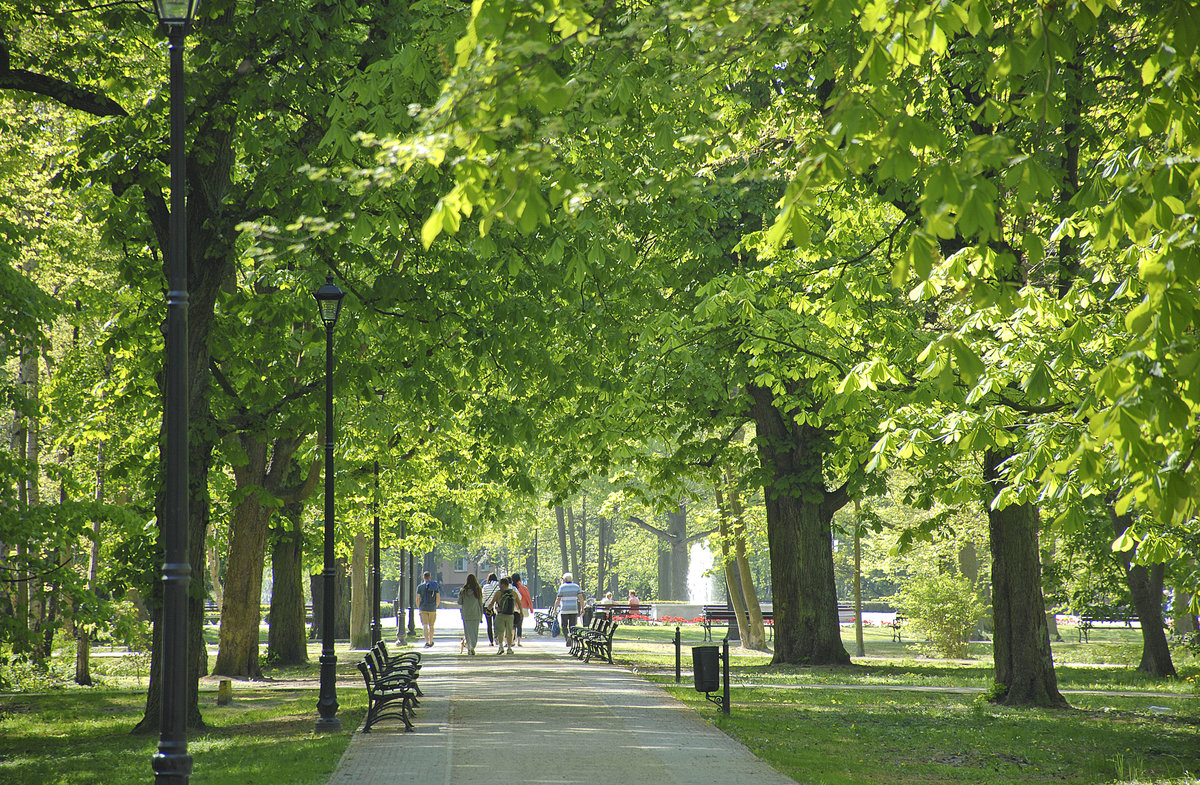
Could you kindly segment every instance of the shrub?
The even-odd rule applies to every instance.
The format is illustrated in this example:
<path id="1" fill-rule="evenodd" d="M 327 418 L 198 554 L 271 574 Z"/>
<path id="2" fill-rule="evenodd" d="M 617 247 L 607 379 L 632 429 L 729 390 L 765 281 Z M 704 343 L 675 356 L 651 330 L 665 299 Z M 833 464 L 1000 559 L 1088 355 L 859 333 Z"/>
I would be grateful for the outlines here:
<path id="1" fill-rule="evenodd" d="M 971 583 L 961 575 L 941 574 L 929 574 L 912 576 L 893 600 L 900 614 L 905 616 L 909 625 L 929 636 L 927 644 L 934 654 L 956 658 L 966 657 L 970 635 L 985 609 Z"/>

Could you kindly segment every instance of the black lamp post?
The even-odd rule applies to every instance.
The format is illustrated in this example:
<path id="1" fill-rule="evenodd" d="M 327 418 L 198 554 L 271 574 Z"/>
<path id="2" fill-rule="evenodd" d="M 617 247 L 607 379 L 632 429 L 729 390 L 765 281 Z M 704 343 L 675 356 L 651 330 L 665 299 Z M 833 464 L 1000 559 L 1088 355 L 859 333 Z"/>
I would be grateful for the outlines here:
<path id="1" fill-rule="evenodd" d="M 320 682 L 318 704 L 319 717 L 315 726 L 316 732 L 332 732 L 341 730 L 341 720 L 336 716 L 338 705 L 336 694 L 336 656 L 334 650 L 335 576 L 334 529 L 334 485 L 333 462 L 334 447 L 333 424 L 333 331 L 338 319 L 344 292 L 333 282 L 333 276 L 329 275 L 325 284 L 314 293 L 326 331 L 326 429 L 325 458 L 324 557 L 322 609 L 322 653 L 320 657 Z"/>
<path id="2" fill-rule="evenodd" d="M 379 644 L 382 639 L 382 627 L 380 615 L 381 593 L 380 542 L 379 489 L 379 461 L 375 460 L 374 465 L 375 493 L 374 498 L 373 535 L 372 562 L 373 566 L 372 575 L 372 595 L 373 601 L 372 624 L 372 644 Z"/>
<path id="3" fill-rule="evenodd" d="M 152 763 L 156 784 L 187 784 L 192 768 L 192 759 L 187 750 L 186 725 L 187 703 L 187 593 L 190 576 L 188 545 L 189 506 L 188 493 L 188 321 L 185 142 L 186 120 L 183 59 L 184 42 L 195 15 L 198 0 L 155 0 L 156 13 L 169 42 L 170 88 L 169 122 L 170 136 L 170 210 L 169 225 L 166 360 L 166 436 L 165 475 L 166 489 L 162 527 L 164 558 L 161 578 L 163 582 L 161 668 L 162 677 L 160 739 Z"/>

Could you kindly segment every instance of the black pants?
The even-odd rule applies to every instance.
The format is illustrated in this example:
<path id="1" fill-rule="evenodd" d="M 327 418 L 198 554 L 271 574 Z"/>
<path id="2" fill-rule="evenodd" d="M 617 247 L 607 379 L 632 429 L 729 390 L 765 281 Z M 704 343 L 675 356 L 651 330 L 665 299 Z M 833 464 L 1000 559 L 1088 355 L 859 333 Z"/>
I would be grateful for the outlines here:
<path id="1" fill-rule="evenodd" d="M 493 622 L 494 618 L 492 614 L 486 612 L 484 617 L 486 621 L 487 633 L 489 644 L 494 644 Z"/>
<path id="2" fill-rule="evenodd" d="M 572 645 L 569 632 L 576 626 L 578 613 L 560 613 L 561 624 L 561 628 L 563 635 L 566 640 L 566 645 L 568 648 Z"/>
<path id="3" fill-rule="evenodd" d="M 514 613 L 514 636 L 516 640 L 520 640 L 522 636 L 523 614 L 521 613 Z"/>

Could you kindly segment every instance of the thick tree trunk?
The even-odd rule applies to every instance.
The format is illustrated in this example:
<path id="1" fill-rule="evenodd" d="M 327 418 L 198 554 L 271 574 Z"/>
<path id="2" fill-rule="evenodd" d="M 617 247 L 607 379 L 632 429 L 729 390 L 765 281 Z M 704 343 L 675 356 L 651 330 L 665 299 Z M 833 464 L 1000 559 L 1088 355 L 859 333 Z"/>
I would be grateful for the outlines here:
<path id="1" fill-rule="evenodd" d="M 276 438 L 270 446 L 258 433 L 243 432 L 238 438 L 246 461 L 233 467 L 236 487 L 241 499 L 231 512 L 229 540 L 217 662 L 214 671 L 223 675 L 254 679 L 261 678 L 260 651 L 261 597 L 267 535 L 274 507 L 264 502 L 262 490 L 285 501 L 306 498 L 315 486 L 316 470 L 311 468 L 307 481 L 296 487 L 286 487 L 289 476 L 295 474 L 294 453 L 303 436 Z"/>
<path id="2" fill-rule="evenodd" d="M 823 475 L 822 435 L 809 425 L 798 425 L 775 407 L 771 390 L 752 385 L 747 388 L 753 400 L 751 411 L 757 430 L 757 447 L 764 472 L 768 478 L 764 485 L 772 578 L 775 625 L 775 651 L 772 664 L 830 665 L 849 664 L 850 657 L 841 641 L 833 563 L 831 523 L 834 512 L 848 500 L 844 490 L 831 493 L 825 489 Z"/>
<path id="3" fill-rule="evenodd" d="M 1116 555 L 1124 571 L 1134 606 L 1139 618 L 1144 646 L 1138 670 L 1157 677 L 1173 677 L 1177 675 L 1172 660 L 1163 623 L 1163 606 L 1162 602 L 1165 568 L 1164 564 L 1155 564 L 1148 567 L 1133 562 L 1134 551 L 1123 551 Z M 1109 512 L 1116 537 L 1120 537 L 1132 523 L 1132 517 L 1127 514 L 1119 517 L 1110 506 Z"/>
<path id="4" fill-rule="evenodd" d="M 267 470 L 268 444 L 252 434 L 243 434 L 240 441 L 247 462 L 233 467 L 237 487 L 244 495 L 231 512 L 224 598 L 221 614 L 218 651 L 214 673 L 227 676 L 261 680 L 260 639 L 262 576 L 268 527 L 271 511 L 255 488 L 260 486 Z"/>
<path id="5" fill-rule="evenodd" d="M 688 583 L 688 577 L 690 556 L 689 552 L 690 544 L 687 538 L 687 510 L 686 501 L 680 499 L 679 510 L 666 513 L 669 549 L 670 571 L 669 593 L 666 599 L 678 601 L 691 601 Z"/>
<path id="6" fill-rule="evenodd" d="M 195 585 L 205 571 L 205 548 L 211 511 L 208 484 L 216 431 L 208 392 L 211 379 L 209 337 L 214 321 L 215 301 L 232 270 L 233 240 L 240 236 L 232 227 L 237 218 L 225 218 L 214 211 L 218 206 L 203 198 L 193 198 L 196 193 L 214 194 L 224 192 L 220 182 L 229 175 L 227 166 L 200 166 L 196 160 L 188 160 L 189 182 L 198 177 L 214 181 L 198 187 L 189 187 L 188 235 L 193 238 L 203 237 L 206 241 L 189 243 L 188 276 L 188 392 L 189 396 L 188 477 L 189 481 L 188 550 L 191 573 L 187 609 L 187 646 L 188 654 L 186 711 L 188 728 L 205 727 L 199 708 L 199 678 L 207 673 L 207 652 L 203 638 L 205 593 Z M 145 711 L 133 733 L 157 733 L 161 725 L 161 581 L 155 579 L 150 602 L 153 612 L 153 652 Z M 161 248 L 168 248 L 168 211 L 159 194 L 146 194 L 147 209 Z M 209 151 L 193 149 L 193 154 L 207 155 L 210 150 L 232 149 L 227 132 L 208 136 Z M 165 522 L 165 487 L 160 486 L 156 501 L 157 520 Z M 165 418 L 159 442 L 165 446 Z M 165 376 L 160 374 L 160 390 L 165 390 Z M 160 458 L 160 477 L 165 465 Z M 229 156 L 216 156 L 223 161 Z"/>
<path id="7" fill-rule="evenodd" d="M 279 526 L 273 531 L 271 552 L 272 588 L 268 634 L 268 660 L 279 666 L 302 665 L 308 662 L 307 651 L 303 578 L 303 533 L 301 523 L 303 502 L 290 502 L 282 507 Z"/>
<path id="8" fill-rule="evenodd" d="M 372 596 L 369 584 L 368 559 L 368 537 L 362 533 L 356 533 L 353 540 L 351 564 L 351 574 L 350 639 L 352 650 L 366 650 L 371 648 L 371 626 L 372 616 L 369 598 Z"/>
<path id="9" fill-rule="evenodd" d="M 984 480 L 989 496 L 987 502 L 992 560 L 995 680 L 1004 690 L 995 701 L 1009 706 L 1040 706 L 1065 708 L 1068 704 L 1058 690 L 1045 616 L 1038 545 L 1039 518 L 1035 507 L 1029 504 L 1011 505 L 1002 510 L 991 509 L 990 501 L 1002 490 L 1004 481 L 998 469 L 1007 455 L 988 450 L 984 458 Z"/>

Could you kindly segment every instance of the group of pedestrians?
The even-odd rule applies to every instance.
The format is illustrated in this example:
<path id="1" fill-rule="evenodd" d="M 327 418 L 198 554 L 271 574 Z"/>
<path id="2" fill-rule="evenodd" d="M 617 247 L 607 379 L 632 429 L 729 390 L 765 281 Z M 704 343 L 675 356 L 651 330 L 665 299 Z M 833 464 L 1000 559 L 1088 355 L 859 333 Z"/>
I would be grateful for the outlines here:
<path id="1" fill-rule="evenodd" d="M 476 653 L 480 622 L 486 620 L 489 644 L 497 646 L 497 655 L 512 654 L 514 645 L 521 646 L 523 619 L 532 614 L 533 609 L 531 592 L 522 582 L 519 572 L 499 579 L 495 573 L 490 573 L 485 583 L 481 586 L 474 574 L 469 574 L 458 600 L 461 609 L 464 631 L 464 650 L 469 656 Z"/>
<path id="2" fill-rule="evenodd" d="M 458 598 L 464 628 L 463 651 L 469 655 L 476 655 L 480 624 L 485 621 L 489 644 L 497 647 L 497 655 L 512 654 L 514 645 L 521 646 L 523 620 L 533 613 L 532 595 L 517 573 L 499 578 L 493 571 L 482 586 L 474 574 L 469 574 Z M 571 645 L 571 630 L 575 628 L 585 611 L 585 593 L 569 571 L 562 576 L 550 614 L 559 616 L 561 632 L 569 649 Z M 420 615 L 425 639 L 425 647 L 432 647 L 437 606 L 440 602 L 440 584 L 432 579 L 430 572 L 424 572 L 422 582 L 417 588 Z M 636 607 L 637 596 L 630 591 L 631 606 Z M 600 604 L 612 603 L 610 592 Z"/>

